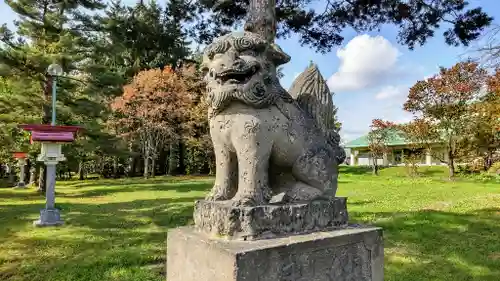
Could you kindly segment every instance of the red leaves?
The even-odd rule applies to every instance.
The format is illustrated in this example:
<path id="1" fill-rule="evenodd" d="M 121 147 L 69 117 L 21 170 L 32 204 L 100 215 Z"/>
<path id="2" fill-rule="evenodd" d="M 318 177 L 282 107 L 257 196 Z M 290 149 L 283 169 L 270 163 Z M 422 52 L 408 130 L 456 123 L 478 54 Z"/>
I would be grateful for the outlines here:
<path id="1" fill-rule="evenodd" d="M 418 81 L 410 90 L 407 101 L 404 105 L 404 110 L 414 113 L 418 113 L 439 121 L 443 117 L 451 118 L 457 114 L 462 114 L 462 109 L 463 105 L 474 98 L 484 84 L 487 73 L 475 63 L 471 62 L 460 62 L 449 69 L 443 68 L 440 69 L 440 74 L 432 77 L 424 81 Z"/>
<path id="2" fill-rule="evenodd" d="M 451 172 L 455 160 L 470 154 L 475 150 L 488 149 L 492 146 L 497 147 L 494 130 L 500 119 L 500 115 L 494 112 L 500 112 L 499 100 L 500 82 L 500 69 L 492 76 L 488 76 L 487 72 L 475 63 L 469 61 L 458 63 L 450 68 L 441 68 L 440 73 L 424 81 L 418 81 L 410 90 L 407 100 L 404 105 L 404 109 L 420 117 L 407 125 L 400 126 L 406 137 L 416 145 L 431 148 L 438 142 L 445 146 Z M 488 91 L 484 92 L 484 85 L 488 85 Z"/>
<path id="3" fill-rule="evenodd" d="M 380 119 L 374 119 L 372 120 L 372 124 L 370 127 L 373 129 L 371 130 L 383 129 L 387 129 L 393 127 L 397 126 L 396 125 L 395 123 L 389 121 L 385 121 Z"/>
<path id="4" fill-rule="evenodd" d="M 391 135 L 391 130 L 396 128 L 396 124 L 392 122 L 379 119 L 374 119 L 370 127 L 371 129 L 368 135 L 369 149 L 374 157 L 381 157 L 383 153 L 387 150 L 387 143 Z"/>

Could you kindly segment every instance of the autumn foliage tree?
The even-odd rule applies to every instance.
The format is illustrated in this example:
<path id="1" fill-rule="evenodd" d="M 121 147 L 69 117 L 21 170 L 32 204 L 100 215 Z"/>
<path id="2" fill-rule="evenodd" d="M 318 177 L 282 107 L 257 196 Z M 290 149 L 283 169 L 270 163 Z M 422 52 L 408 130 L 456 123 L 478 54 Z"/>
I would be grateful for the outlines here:
<path id="1" fill-rule="evenodd" d="M 392 130 L 395 128 L 395 124 L 388 121 L 384 121 L 380 119 L 373 119 L 370 128 L 370 132 L 368 133 L 368 137 L 370 156 L 372 162 L 373 174 L 378 175 L 379 166 L 377 161 L 384 156 L 384 153 L 387 153 L 388 149 L 387 145 L 389 141 L 392 134 Z"/>
<path id="2" fill-rule="evenodd" d="M 198 68 L 194 63 L 185 64 L 178 71 L 189 85 L 190 99 L 190 103 L 187 110 L 188 116 L 187 120 L 182 124 L 184 131 L 183 139 L 186 151 L 185 156 L 186 172 L 190 174 L 197 174 L 203 171 L 213 172 L 215 158 L 209 130 L 208 115 L 208 104 L 206 100 L 205 91 L 206 84 L 202 78 L 202 73 L 196 69 Z"/>
<path id="3" fill-rule="evenodd" d="M 420 118 L 417 118 L 407 124 L 401 124 L 397 126 L 400 135 L 407 141 L 409 153 L 404 156 L 404 162 L 410 176 L 414 176 L 418 174 L 418 166 L 424 152 L 438 152 L 429 148 L 435 144 L 436 140 L 440 138 L 437 128 L 425 120 Z M 441 155 L 435 155 L 435 159 L 440 158 Z"/>
<path id="4" fill-rule="evenodd" d="M 121 133 L 132 141 L 138 141 L 143 153 L 144 163 L 144 177 L 154 176 L 156 166 L 155 162 L 161 149 L 170 143 L 178 141 L 180 126 L 186 119 L 186 108 L 190 101 L 189 87 L 185 79 L 168 67 L 162 70 L 158 69 L 153 69 L 140 72 L 133 78 L 132 82 L 124 87 L 124 92 L 122 96 L 115 99 L 112 105 L 113 109 L 117 115 L 117 120 L 125 130 Z"/>
<path id="5" fill-rule="evenodd" d="M 471 142 L 477 156 L 482 157 L 484 166 L 484 170 L 488 170 L 493 164 L 493 155 L 500 147 L 500 69 L 497 69 L 494 74 L 488 77 L 487 86 L 487 92 L 471 105 L 472 116 L 470 125 L 472 135 Z"/>
<path id="6" fill-rule="evenodd" d="M 410 90 L 407 100 L 404 105 L 404 109 L 418 117 L 413 134 L 413 138 L 419 141 L 429 149 L 436 143 L 445 143 L 447 157 L 440 157 L 437 159 L 448 165 L 451 178 L 455 173 L 455 161 L 466 152 L 465 139 L 469 136 L 471 115 L 470 106 L 478 97 L 487 77 L 487 72 L 475 63 L 468 61 L 459 63 L 450 68 L 441 68 L 440 73 L 426 80 L 418 81 Z"/>

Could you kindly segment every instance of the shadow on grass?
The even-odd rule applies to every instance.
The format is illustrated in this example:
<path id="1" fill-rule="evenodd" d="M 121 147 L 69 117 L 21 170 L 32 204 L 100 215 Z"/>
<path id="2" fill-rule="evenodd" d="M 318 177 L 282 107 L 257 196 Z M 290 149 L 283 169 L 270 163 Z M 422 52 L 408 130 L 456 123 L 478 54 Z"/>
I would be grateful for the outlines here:
<path id="1" fill-rule="evenodd" d="M 83 227 L 88 227 L 99 231 L 103 229 L 119 229 L 123 227 L 132 228 L 146 226 L 152 223 L 157 226 L 169 228 L 187 224 L 191 221 L 194 202 L 202 197 L 197 196 L 195 197 L 189 197 L 162 199 L 134 200 L 130 202 L 126 202 L 99 204 L 58 204 L 65 216 L 66 221 L 69 225 Z"/>
<path id="2" fill-rule="evenodd" d="M 192 216 L 194 201 L 201 198 L 196 196 L 178 198 L 134 200 L 129 202 L 94 204 L 70 203 L 59 204 L 65 225 L 61 227 L 38 230 L 31 228 L 31 220 L 27 218 L 38 212 L 40 204 L 13 205 L 0 205 L 1 219 L 0 237 L 4 239 L 0 244 L 0 251 L 5 250 L 23 253 L 20 255 L 13 255 L 6 258 L 0 255 L 0 280 L 30 280 L 34 281 L 57 280 L 84 280 L 88 281 L 117 280 L 129 281 L 136 280 L 164 280 L 163 271 L 149 269 L 165 262 L 165 244 L 168 229 L 192 223 Z M 53 235 L 47 235 L 42 233 L 53 233 Z"/>
<path id="3" fill-rule="evenodd" d="M 134 177 L 134 178 L 109 179 L 103 180 L 90 180 L 80 181 L 76 180 L 68 181 L 66 185 L 74 188 L 78 188 L 99 187 L 108 185 L 113 186 L 124 186 L 150 184 L 158 184 L 177 183 L 185 181 L 192 181 L 209 180 L 212 178 L 209 176 L 202 176 L 194 175 L 192 176 L 161 176 L 147 179 Z"/>
<path id="4" fill-rule="evenodd" d="M 21 257 L 13 256 L 9 262 L 13 264 L 11 269 L 0 272 L 0 279 L 5 280 L 14 279 L 21 276 L 27 280 L 116 280 L 108 278 L 110 270 L 120 268 L 125 271 L 135 272 L 140 268 L 165 263 L 166 229 L 191 223 L 193 201 L 198 198 L 189 198 L 146 200 L 137 200 L 126 203 L 114 203 L 98 205 L 80 204 L 69 204 L 64 206 L 65 210 L 64 216 L 68 225 L 78 230 L 74 236 L 17 238 L 13 247 L 26 253 Z M 426 211 L 394 213 L 384 212 L 351 212 L 351 217 L 359 222 L 370 223 L 365 218 L 375 218 L 376 225 L 383 227 L 386 253 L 385 280 L 392 281 L 429 281 L 433 280 L 460 281 L 500 281 L 500 209 L 484 209 L 465 214 L 461 214 L 430 210 Z M 163 280 L 162 272 L 148 269 L 134 273 L 133 278 L 124 277 L 119 280 Z M 12 212 L 32 211 L 14 206 Z M 14 265 L 29 259 L 31 263 L 20 267 Z M 41 257 L 36 253 L 45 250 L 49 251 Z M 149 276 L 142 279 L 138 278 L 140 274 Z M 38 273 L 42 266 L 45 275 Z M 159 226 L 155 229 L 151 229 L 150 224 Z M 52 258 L 53 262 L 46 262 Z"/>
<path id="5" fill-rule="evenodd" d="M 339 174 L 347 174 L 360 175 L 371 174 L 372 172 L 372 168 L 368 166 L 357 166 L 341 165 L 343 166 L 339 166 Z"/>
<path id="6" fill-rule="evenodd" d="M 109 187 L 105 187 L 105 183 L 101 189 L 87 190 L 69 194 L 61 194 L 58 196 L 72 198 L 105 196 L 114 193 L 125 192 L 148 191 L 173 191 L 180 192 L 203 191 L 208 191 L 212 187 L 213 183 L 209 180 L 205 181 L 193 182 L 189 181 L 183 182 L 184 181 L 170 182 L 150 182 L 142 184 L 118 185 L 113 185 Z"/>
<path id="7" fill-rule="evenodd" d="M 165 279 L 160 273 L 143 267 L 165 263 L 165 243 L 168 229 L 192 223 L 193 202 L 201 197 L 182 194 L 187 197 L 174 198 L 138 199 L 127 202 L 105 202 L 93 204 L 75 203 L 59 203 L 66 226 L 44 230 L 32 230 L 30 217 L 39 213 L 40 204 L 0 204 L 0 252 L 9 253 L 0 257 L 0 280 L 24 280 L 37 281 L 60 280 L 110 281 L 115 280 L 125 281 L 140 280 L 157 281 Z M 463 214 L 433 210 L 410 212 L 349 212 L 351 220 L 369 224 L 373 221 L 384 230 L 386 254 L 385 281 L 432 281 L 436 280 L 451 281 L 500 281 L 500 208 L 471 211 Z M 136 190 L 175 190 L 179 189 L 204 190 L 212 186 L 207 182 L 187 182 L 178 186 L 170 185 L 113 186 L 101 188 L 108 193 L 96 194 L 94 190 L 82 191 L 78 196 L 89 197 Z M 350 201 L 348 205 L 364 205 L 373 203 L 369 200 Z"/>
<path id="8" fill-rule="evenodd" d="M 448 171 L 447 169 L 449 168 L 445 167 L 438 166 L 436 167 L 420 167 L 418 170 L 418 175 L 420 176 L 431 177 L 435 177 L 448 178 L 449 176 Z"/>
<path id="9" fill-rule="evenodd" d="M 349 208 L 349 205 L 353 205 L 360 206 L 371 204 L 376 202 L 372 200 L 365 200 L 351 201 L 348 199 L 347 203 Z"/>
<path id="10" fill-rule="evenodd" d="M 44 199 L 45 197 L 44 193 L 39 192 L 34 189 L 30 189 L 28 190 L 20 190 L 12 191 L 14 190 L 4 191 L 0 190 L 0 200 L 5 199 L 25 200 L 29 200 Z"/>
<path id="11" fill-rule="evenodd" d="M 431 210 L 399 213 L 385 213 L 351 212 L 350 217 L 358 222 L 371 223 L 366 218 L 375 219 L 375 225 L 384 228 L 384 240 L 386 252 L 386 280 L 416 280 L 439 280 L 468 281 L 472 280 L 491 281 L 500 280 L 500 209 L 483 209 L 465 214 L 461 214 Z"/>

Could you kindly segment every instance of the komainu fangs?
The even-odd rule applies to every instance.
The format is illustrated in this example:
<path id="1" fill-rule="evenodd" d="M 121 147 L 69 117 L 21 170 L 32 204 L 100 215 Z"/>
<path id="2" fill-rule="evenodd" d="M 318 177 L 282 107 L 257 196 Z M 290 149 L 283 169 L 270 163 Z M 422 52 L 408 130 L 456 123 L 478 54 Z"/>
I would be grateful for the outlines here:
<path id="1" fill-rule="evenodd" d="M 266 204 L 270 202 L 295 202 L 335 196 L 337 186 L 338 166 L 345 158 L 345 153 L 339 146 L 339 137 L 336 131 L 333 116 L 333 106 L 330 92 L 316 66 L 312 65 L 295 81 L 289 94 L 280 84 L 276 74 L 277 66 L 287 63 L 291 58 L 276 45 L 268 42 L 258 34 L 250 32 L 230 33 L 219 38 L 205 49 L 202 68 L 206 73 L 209 107 L 210 130 L 216 157 L 216 181 L 206 200 L 231 200 L 235 206 L 252 206 Z"/>

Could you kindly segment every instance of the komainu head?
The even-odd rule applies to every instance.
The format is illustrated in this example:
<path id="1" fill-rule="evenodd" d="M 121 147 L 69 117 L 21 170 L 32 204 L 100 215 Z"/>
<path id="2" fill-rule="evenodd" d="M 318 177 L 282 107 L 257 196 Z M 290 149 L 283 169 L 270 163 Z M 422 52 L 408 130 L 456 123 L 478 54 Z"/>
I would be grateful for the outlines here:
<path id="1" fill-rule="evenodd" d="M 232 101 L 237 100 L 255 107 L 266 107 L 273 103 L 277 97 L 285 91 L 280 85 L 276 73 L 276 67 L 289 61 L 290 57 L 281 50 L 277 45 L 266 42 L 260 35 L 249 32 L 242 32 L 228 34 L 217 39 L 205 49 L 203 58 L 202 69 L 206 74 L 205 78 L 207 82 L 208 101 L 214 111 L 220 111 Z"/>

